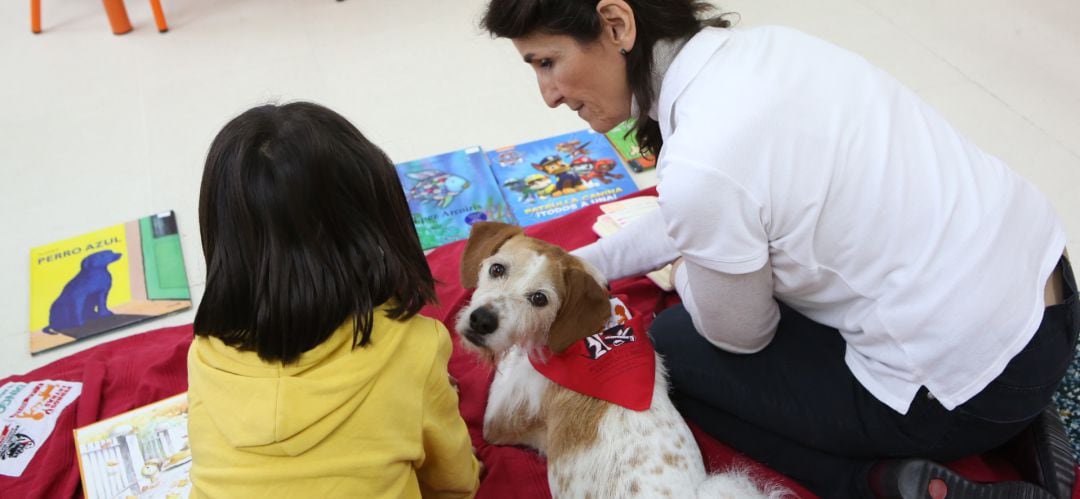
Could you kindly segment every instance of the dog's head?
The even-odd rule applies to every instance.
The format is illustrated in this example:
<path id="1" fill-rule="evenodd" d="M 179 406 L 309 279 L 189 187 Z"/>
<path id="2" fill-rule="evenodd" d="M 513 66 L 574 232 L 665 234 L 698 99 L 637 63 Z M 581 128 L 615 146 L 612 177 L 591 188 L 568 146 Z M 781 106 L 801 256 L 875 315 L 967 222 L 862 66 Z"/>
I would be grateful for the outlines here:
<path id="1" fill-rule="evenodd" d="M 560 353 L 574 342 L 595 333 L 610 316 L 608 293 L 602 276 L 591 266 L 554 245 L 525 236 L 519 227 L 495 222 L 482 222 L 473 225 L 461 264 L 461 281 L 464 288 L 476 288 L 471 301 L 461 312 L 457 321 L 457 330 L 467 345 L 490 356 L 499 356 L 516 344 L 528 350 L 545 346 L 555 353 Z"/>
<path id="2" fill-rule="evenodd" d="M 105 268 L 110 264 L 120 259 L 122 255 L 110 250 L 104 250 L 93 253 L 87 256 L 81 261 L 81 269 L 98 268 Z"/>

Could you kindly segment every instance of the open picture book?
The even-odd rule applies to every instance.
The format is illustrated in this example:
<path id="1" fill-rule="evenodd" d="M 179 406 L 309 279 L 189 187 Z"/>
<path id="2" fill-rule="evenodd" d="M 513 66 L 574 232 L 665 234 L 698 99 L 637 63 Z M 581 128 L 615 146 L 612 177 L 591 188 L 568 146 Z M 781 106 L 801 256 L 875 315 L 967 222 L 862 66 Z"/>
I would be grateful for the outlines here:
<path id="1" fill-rule="evenodd" d="M 132 410 L 114 417 L 73 430 L 84 495 L 89 499 L 134 498 L 177 499 L 189 497 L 191 486 L 189 476 L 191 461 L 187 427 L 188 404 L 186 392 Z"/>

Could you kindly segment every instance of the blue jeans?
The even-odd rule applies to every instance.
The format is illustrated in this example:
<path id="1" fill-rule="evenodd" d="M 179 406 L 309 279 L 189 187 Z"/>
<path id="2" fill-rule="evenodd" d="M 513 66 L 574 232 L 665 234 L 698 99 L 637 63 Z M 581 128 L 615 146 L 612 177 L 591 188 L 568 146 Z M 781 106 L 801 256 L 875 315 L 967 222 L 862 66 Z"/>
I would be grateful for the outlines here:
<path id="1" fill-rule="evenodd" d="M 855 379 L 844 362 L 845 343 L 836 329 L 816 323 L 781 303 L 781 317 L 775 338 L 763 351 L 748 355 L 732 354 L 714 347 L 697 333 L 686 310 L 680 305 L 664 311 L 654 320 L 650 333 L 669 370 L 675 403 L 684 416 L 721 441 L 793 479 L 822 497 L 859 497 L 864 488 L 866 470 L 877 459 L 915 457 L 944 461 L 984 452 L 1005 443 L 1031 423 L 1047 405 L 1073 357 L 1080 328 L 1080 305 L 1075 278 L 1066 258 L 1060 262 L 1066 290 L 1064 302 L 1046 309 L 1041 325 L 1030 342 L 982 392 L 949 412 L 922 387 L 906 414 L 899 414 L 878 400 Z"/>

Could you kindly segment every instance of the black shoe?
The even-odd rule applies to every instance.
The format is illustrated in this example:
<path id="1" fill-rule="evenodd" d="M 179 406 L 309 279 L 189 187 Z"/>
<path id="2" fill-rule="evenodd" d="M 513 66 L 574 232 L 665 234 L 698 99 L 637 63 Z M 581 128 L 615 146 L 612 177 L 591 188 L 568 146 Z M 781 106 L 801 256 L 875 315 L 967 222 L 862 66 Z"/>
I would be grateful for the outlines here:
<path id="1" fill-rule="evenodd" d="M 1073 448 L 1055 404 L 1051 403 L 1035 421 L 1012 441 L 1011 453 L 1018 457 L 1018 466 L 1026 479 L 1034 481 L 1050 492 L 1057 499 L 1071 499 L 1074 486 L 1076 462 L 1073 453 Z"/>
<path id="2" fill-rule="evenodd" d="M 871 470 L 869 476 L 871 489 L 878 499 L 946 499 L 963 498 L 1008 499 L 1054 499 L 1048 491 L 1035 484 L 1023 482 L 1007 482 L 984 484 L 970 481 L 935 462 L 919 459 L 910 459 L 897 461 L 887 461 L 876 464 Z"/>

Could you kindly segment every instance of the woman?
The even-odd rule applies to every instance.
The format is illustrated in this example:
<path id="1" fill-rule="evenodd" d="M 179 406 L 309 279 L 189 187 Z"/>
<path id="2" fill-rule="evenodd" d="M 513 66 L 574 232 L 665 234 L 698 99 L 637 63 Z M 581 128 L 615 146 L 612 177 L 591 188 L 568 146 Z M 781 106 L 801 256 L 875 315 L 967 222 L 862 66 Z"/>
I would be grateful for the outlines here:
<path id="1" fill-rule="evenodd" d="M 548 106 L 566 105 L 601 133 L 634 116 L 640 144 L 658 153 L 660 211 L 623 231 L 576 251 L 611 279 L 644 273 L 675 260 L 674 280 L 683 305 L 663 312 L 650 332 L 667 361 L 681 411 L 709 433 L 828 497 L 905 496 L 903 491 L 952 490 L 972 495 L 1002 493 L 1036 497 L 1046 492 L 1036 484 L 972 484 L 936 463 L 998 447 L 1039 419 L 1073 355 L 1080 319 L 1075 281 L 1064 253 L 1065 234 L 1052 206 L 1034 187 L 965 139 L 913 93 L 861 57 L 794 30 L 775 28 L 733 30 L 723 18 L 704 19 L 708 5 L 690 0 L 492 0 L 481 24 L 494 36 L 509 38 L 535 73 Z M 1045 488 L 1070 487 L 1055 475 L 1039 479 Z"/>

